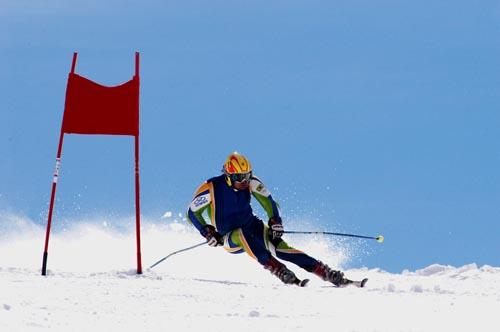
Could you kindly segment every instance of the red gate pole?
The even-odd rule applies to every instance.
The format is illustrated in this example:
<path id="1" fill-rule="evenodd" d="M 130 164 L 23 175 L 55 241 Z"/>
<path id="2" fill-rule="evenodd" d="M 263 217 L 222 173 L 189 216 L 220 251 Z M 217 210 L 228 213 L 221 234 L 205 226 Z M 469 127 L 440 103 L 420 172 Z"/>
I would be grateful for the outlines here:
<path id="1" fill-rule="evenodd" d="M 139 130 L 135 136 L 135 195 L 136 217 L 136 229 L 137 251 L 137 274 L 142 274 L 141 250 L 140 231 L 140 196 L 139 161 Z M 135 75 L 138 81 L 139 79 L 139 54 L 140 53 L 136 52 L 135 61 Z M 139 98 L 137 98 L 137 103 L 139 103 Z M 139 108 L 139 105 L 136 106 Z"/>
<path id="2" fill-rule="evenodd" d="M 63 127 L 61 124 L 61 129 L 59 143 L 57 153 L 55 171 L 54 171 L 51 195 L 49 208 L 45 242 L 43 256 L 42 269 L 41 273 L 44 277 L 46 274 L 47 261 L 48 255 L 48 251 L 49 239 L 51 227 L 53 211 L 56 189 L 59 175 L 59 171 L 61 166 L 61 158 L 64 135 Z M 73 57 L 71 69 L 71 73 L 74 73 L 75 68 L 76 64 L 77 54 L 76 51 L 73 55 Z"/>
<path id="3" fill-rule="evenodd" d="M 46 233 L 44 250 L 43 257 L 42 270 L 41 274 L 44 276 L 46 275 L 46 271 L 48 252 L 49 237 L 50 233 L 54 204 L 56 189 L 59 173 L 61 163 L 61 159 L 62 147 L 64 135 L 63 131 L 61 130 L 57 155 L 56 162 L 55 171 L 54 171 L 52 187 L 48 217 Z"/>
<path id="4" fill-rule="evenodd" d="M 136 228 L 137 250 L 137 273 L 142 274 L 141 252 L 140 231 L 140 194 L 139 171 L 139 137 L 138 134 L 135 138 L 135 194 L 136 216 Z"/>

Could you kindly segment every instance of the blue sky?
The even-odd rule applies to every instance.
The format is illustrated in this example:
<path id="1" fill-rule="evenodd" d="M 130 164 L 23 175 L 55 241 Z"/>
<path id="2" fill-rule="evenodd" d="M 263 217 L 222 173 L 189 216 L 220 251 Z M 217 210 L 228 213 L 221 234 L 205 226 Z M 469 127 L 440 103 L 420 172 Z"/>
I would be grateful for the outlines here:
<path id="1" fill-rule="evenodd" d="M 263 179 L 281 205 L 285 223 L 309 223 L 313 229 L 378 235 L 385 234 L 385 245 L 366 244 L 371 252 L 358 263 L 391 271 L 417 268 L 434 263 L 460 265 L 472 262 L 500 266 L 500 157 L 499 142 L 500 6 L 499 2 L 435 1 L 126 1 L 88 2 L 46 1 L 43 5 L 28 1 L 3 1 L 0 18 L 0 208 L 45 223 L 63 107 L 66 81 L 74 51 L 80 52 L 76 72 L 105 85 L 115 85 L 130 79 L 134 70 L 134 51 L 141 52 L 141 166 L 142 214 L 158 222 L 164 211 L 183 212 L 199 182 L 219 173 L 223 160 L 234 149 L 249 156 L 257 175 Z M 66 135 L 61 176 L 57 194 L 55 228 L 58 220 L 133 215 L 133 138 L 123 137 Z"/>

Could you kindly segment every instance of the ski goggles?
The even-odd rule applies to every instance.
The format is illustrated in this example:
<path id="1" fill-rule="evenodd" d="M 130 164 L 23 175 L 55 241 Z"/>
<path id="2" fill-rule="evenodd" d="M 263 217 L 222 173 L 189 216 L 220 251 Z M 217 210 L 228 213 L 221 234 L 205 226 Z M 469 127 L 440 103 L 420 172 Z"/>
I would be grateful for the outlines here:
<path id="1" fill-rule="evenodd" d="M 228 175 L 232 182 L 239 182 L 250 181 L 251 175 L 252 177 L 252 172 L 247 172 L 249 173 L 238 173 L 230 174 Z"/>

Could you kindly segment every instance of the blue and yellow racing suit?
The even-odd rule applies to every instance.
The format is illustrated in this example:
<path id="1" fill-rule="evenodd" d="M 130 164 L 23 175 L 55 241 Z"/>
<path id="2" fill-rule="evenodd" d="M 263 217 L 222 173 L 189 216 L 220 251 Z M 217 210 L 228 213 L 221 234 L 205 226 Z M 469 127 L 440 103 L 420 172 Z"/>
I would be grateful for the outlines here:
<path id="1" fill-rule="evenodd" d="M 278 206 L 261 180 L 254 176 L 251 177 L 249 188 L 245 190 L 236 190 L 226 182 L 225 174 L 209 179 L 198 188 L 190 205 L 187 212 L 187 218 L 201 233 L 204 226 L 211 224 L 223 236 L 225 249 L 231 253 L 240 253 L 245 252 L 257 260 L 261 264 L 265 266 L 273 252 L 279 258 L 293 263 L 310 272 L 317 266 L 318 261 L 299 250 L 291 247 L 283 240 L 271 241 L 268 232 L 268 227 L 259 218 L 254 215 L 250 202 L 252 196 L 260 203 L 269 218 L 280 216 Z M 208 216 L 209 224 L 203 215 L 205 211 Z"/>

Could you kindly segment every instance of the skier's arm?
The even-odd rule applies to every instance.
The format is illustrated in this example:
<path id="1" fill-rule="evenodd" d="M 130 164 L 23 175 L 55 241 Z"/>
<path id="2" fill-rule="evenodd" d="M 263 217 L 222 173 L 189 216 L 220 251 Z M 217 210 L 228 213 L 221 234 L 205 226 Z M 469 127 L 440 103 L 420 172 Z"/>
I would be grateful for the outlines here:
<path id="1" fill-rule="evenodd" d="M 214 226 L 206 222 L 203 216 L 203 214 L 206 210 L 210 218 L 213 222 L 212 207 L 212 195 L 213 187 L 210 183 L 205 183 L 200 186 L 196 192 L 194 197 L 188 208 L 187 214 L 187 218 L 198 230 L 202 236 L 206 238 L 207 244 L 213 247 L 223 245 L 223 239 Z"/>
<path id="2" fill-rule="evenodd" d="M 269 230 L 269 235 L 272 241 L 279 241 L 284 231 L 279 211 L 278 204 L 274 200 L 271 195 L 270 191 L 265 187 L 261 180 L 252 176 L 250 184 L 250 189 L 253 195 L 265 210 L 269 218 L 268 222 Z"/>
<path id="3" fill-rule="evenodd" d="M 209 225 L 203 216 L 203 212 L 207 211 L 210 216 L 211 210 L 211 196 L 210 187 L 207 183 L 203 183 L 197 190 L 195 194 L 193 199 L 190 204 L 187 211 L 187 219 L 202 233 L 205 226 Z"/>
<path id="4" fill-rule="evenodd" d="M 272 197 L 270 192 L 265 186 L 259 178 L 252 176 L 250 183 L 250 189 L 252 194 L 263 208 L 265 211 L 269 219 L 274 218 L 280 218 L 279 207 Z"/>

